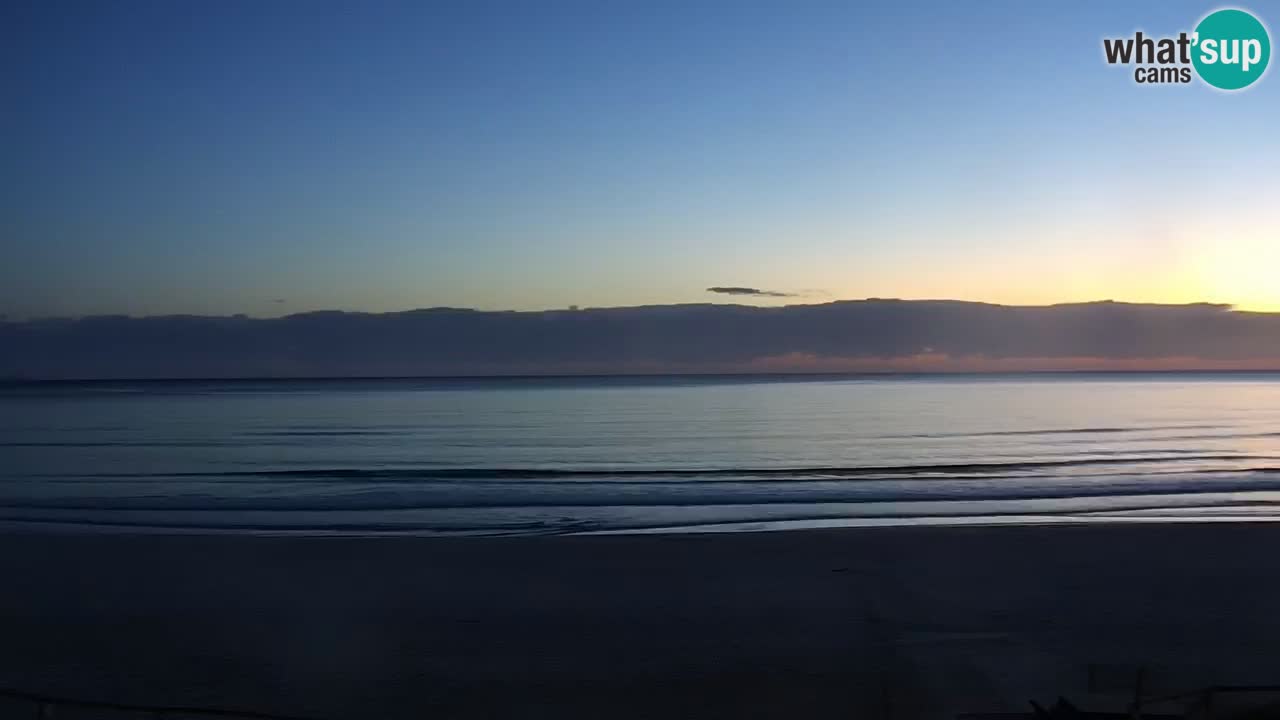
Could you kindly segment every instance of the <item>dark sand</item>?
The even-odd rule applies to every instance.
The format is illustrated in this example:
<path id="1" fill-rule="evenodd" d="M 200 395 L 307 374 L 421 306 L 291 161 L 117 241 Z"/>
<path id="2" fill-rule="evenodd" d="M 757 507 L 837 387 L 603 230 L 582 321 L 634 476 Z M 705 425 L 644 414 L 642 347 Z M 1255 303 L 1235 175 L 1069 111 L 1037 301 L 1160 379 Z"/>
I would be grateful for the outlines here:
<path id="1" fill-rule="evenodd" d="M 565 717 L 952 717 L 956 712 L 1025 710 L 1030 697 L 1048 701 L 1063 693 L 1085 706 L 1123 708 L 1124 693 L 1089 692 L 1089 665 L 1097 689 L 1146 664 L 1152 690 L 1218 683 L 1280 683 L 1280 524 L 1142 525 L 1122 526 L 868 529 L 721 535 L 576 537 L 466 540 L 11 535 L 0 538 L 0 685 L 48 694 L 126 702 L 229 706 L 326 718 Z M 16 701 L 0 700 L 0 717 L 28 716 Z"/>

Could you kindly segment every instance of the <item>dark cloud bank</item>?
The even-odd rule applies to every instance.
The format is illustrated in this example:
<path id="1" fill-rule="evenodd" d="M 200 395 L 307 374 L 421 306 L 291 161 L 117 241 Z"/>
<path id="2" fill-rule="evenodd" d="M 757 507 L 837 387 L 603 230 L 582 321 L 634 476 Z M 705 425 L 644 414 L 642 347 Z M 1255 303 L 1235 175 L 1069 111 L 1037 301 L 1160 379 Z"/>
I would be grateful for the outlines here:
<path id="1" fill-rule="evenodd" d="M 703 304 L 532 312 L 488 312 L 454 309 L 432 309 L 382 314 L 313 312 L 272 319 L 178 316 L 137 318 L 101 317 L 0 323 L 0 378 L 165 378 L 462 375 L 591 373 L 1123 369 L 1280 369 L 1280 314 L 1238 312 L 1220 305 L 1145 305 L 1098 303 L 1036 307 L 1012 307 L 968 302 L 867 300 L 775 307 Z"/>

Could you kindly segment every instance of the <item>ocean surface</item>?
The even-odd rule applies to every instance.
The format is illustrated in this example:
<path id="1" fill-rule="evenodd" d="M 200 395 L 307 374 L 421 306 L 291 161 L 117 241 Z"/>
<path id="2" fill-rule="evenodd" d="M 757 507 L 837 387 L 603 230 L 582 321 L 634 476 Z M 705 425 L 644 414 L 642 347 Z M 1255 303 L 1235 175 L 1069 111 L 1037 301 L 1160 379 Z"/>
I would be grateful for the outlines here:
<path id="1" fill-rule="evenodd" d="M 686 530 L 748 530 L 874 524 L 1272 519 L 1280 516 L 1280 374 L 1055 374 L 1012 376 L 550 378 L 538 379 L 110 382 L 0 385 L 0 528 L 76 532 L 202 532 L 509 535 Z"/>

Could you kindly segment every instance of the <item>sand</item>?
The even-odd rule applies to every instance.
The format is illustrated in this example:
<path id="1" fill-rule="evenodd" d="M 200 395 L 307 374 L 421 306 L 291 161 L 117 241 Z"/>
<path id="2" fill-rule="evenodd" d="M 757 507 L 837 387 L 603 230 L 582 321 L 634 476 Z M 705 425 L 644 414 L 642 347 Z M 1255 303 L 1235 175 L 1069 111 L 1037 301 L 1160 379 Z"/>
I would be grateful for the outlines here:
<path id="1" fill-rule="evenodd" d="M 885 528 L 712 535 L 564 537 L 485 539 L 6 535 L 0 541 L 0 685 L 32 692 L 118 702 L 234 707 L 320 718 L 555 717 L 831 717 L 942 718 L 965 712 L 1026 710 L 1029 698 L 1048 702 L 1063 693 L 1083 706 L 1117 708 L 1130 675 L 1145 664 L 1151 691 L 1218 683 L 1280 683 L 1280 524 L 1144 524 L 1070 527 Z M 0 700 L 0 718 L 29 713 L 18 700 Z"/>

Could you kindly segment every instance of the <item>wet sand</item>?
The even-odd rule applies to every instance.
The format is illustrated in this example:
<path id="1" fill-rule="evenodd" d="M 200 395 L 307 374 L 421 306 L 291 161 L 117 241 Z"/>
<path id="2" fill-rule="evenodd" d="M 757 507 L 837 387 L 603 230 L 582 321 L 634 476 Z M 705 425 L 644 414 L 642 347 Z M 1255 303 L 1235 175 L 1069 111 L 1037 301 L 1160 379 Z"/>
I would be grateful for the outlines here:
<path id="1" fill-rule="evenodd" d="M 561 537 L 484 539 L 5 535 L 0 547 L 0 686 L 58 696 L 129 703 L 231 707 L 319 718 L 532 717 L 839 717 L 942 718 L 961 712 L 1025 711 L 1031 698 L 1047 703 L 1062 694 L 1091 709 L 1123 709 L 1129 675 L 1145 665 L 1149 690 L 1177 690 L 1215 683 L 1280 683 L 1280 524 L 1144 524 L 1064 527 L 883 528 L 710 535 Z M 0 700 L 0 717 L 29 712 L 17 700 Z"/>

